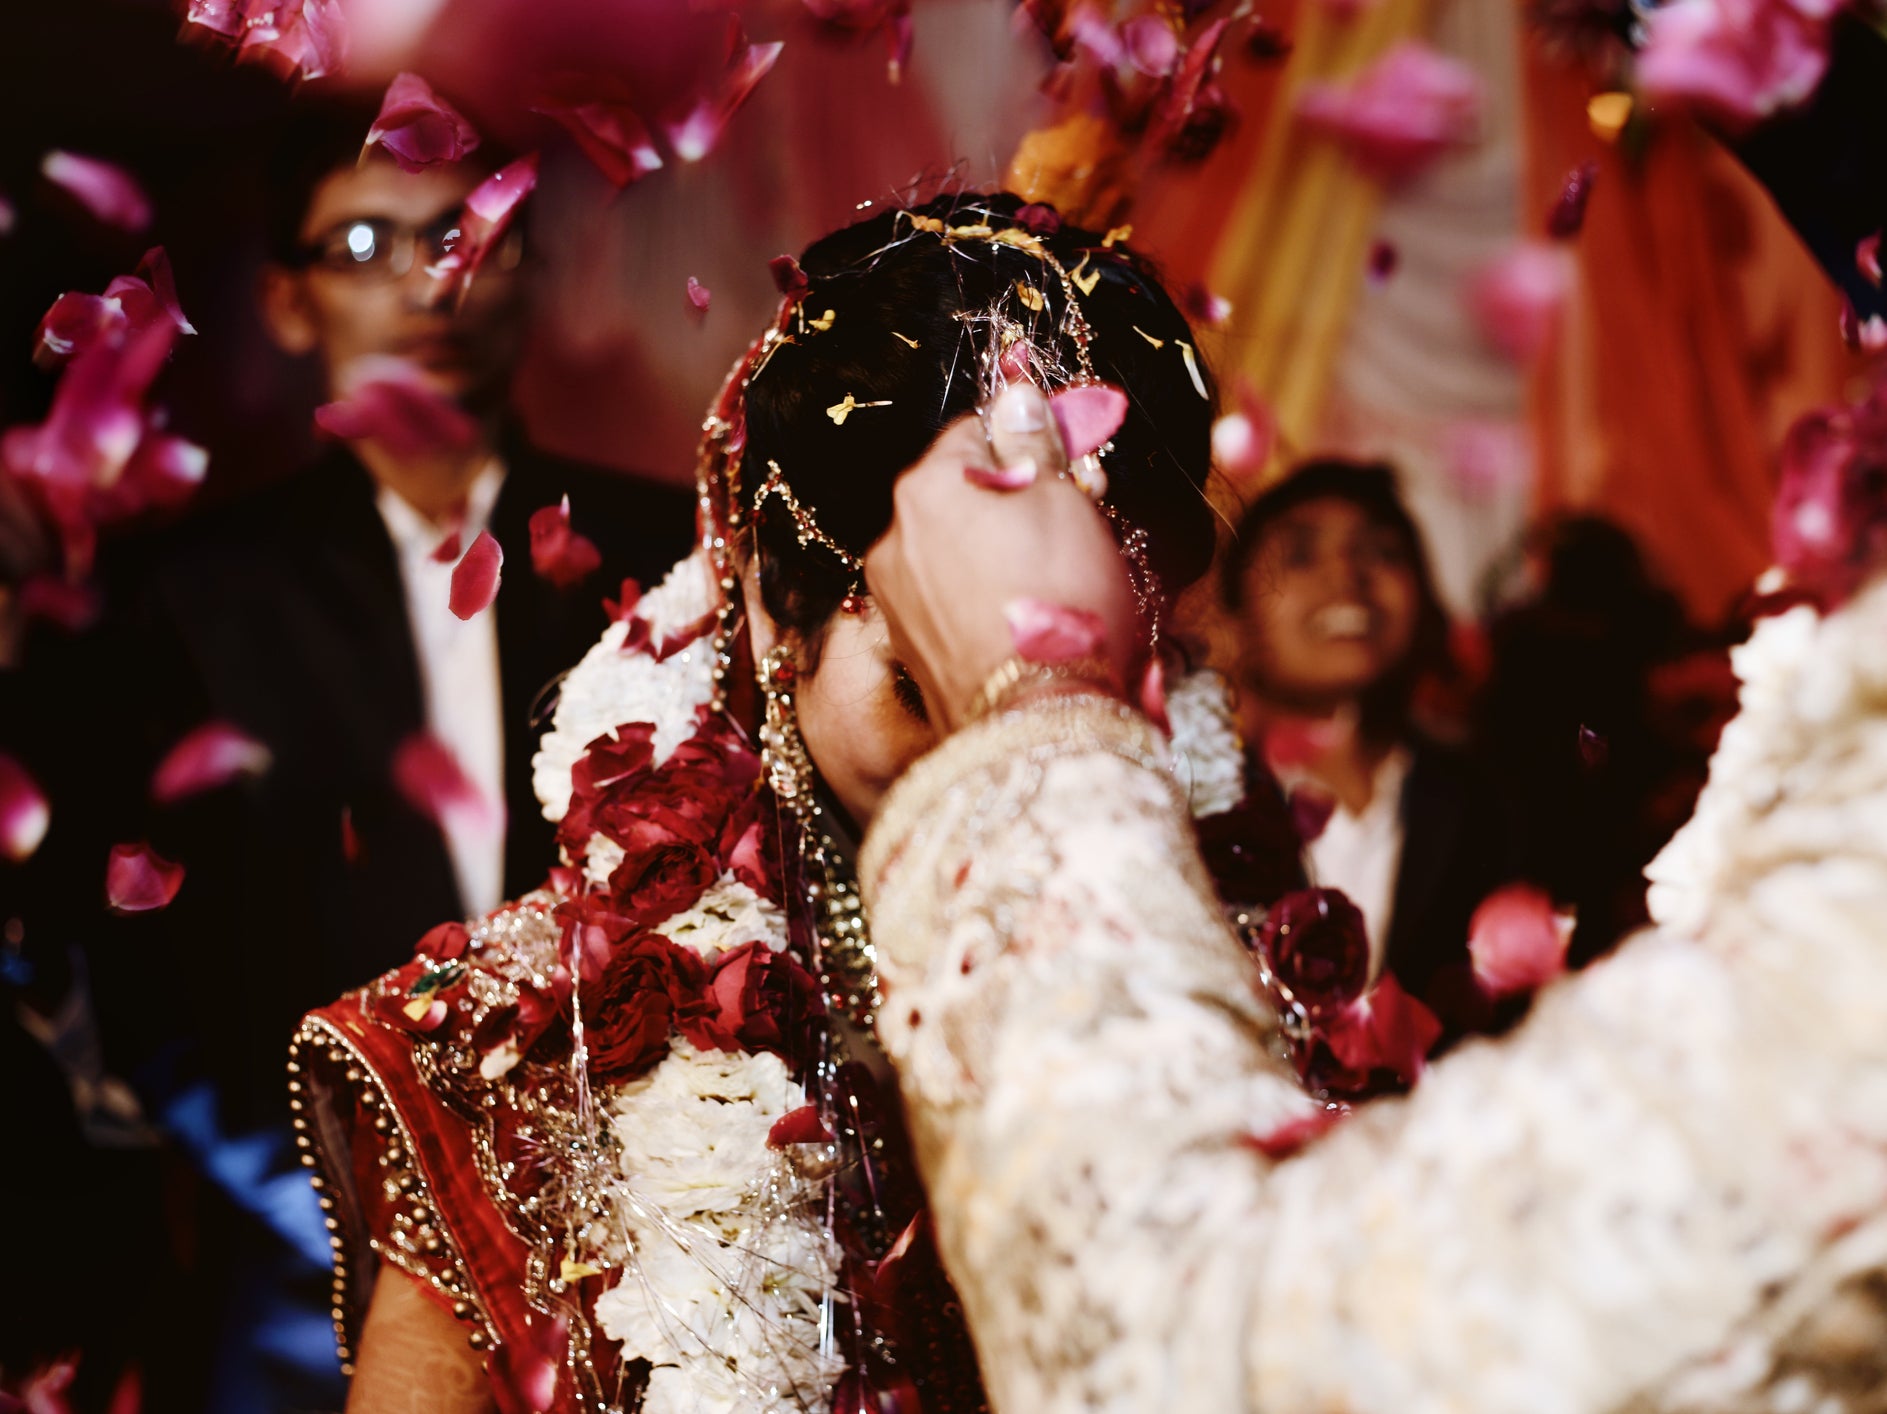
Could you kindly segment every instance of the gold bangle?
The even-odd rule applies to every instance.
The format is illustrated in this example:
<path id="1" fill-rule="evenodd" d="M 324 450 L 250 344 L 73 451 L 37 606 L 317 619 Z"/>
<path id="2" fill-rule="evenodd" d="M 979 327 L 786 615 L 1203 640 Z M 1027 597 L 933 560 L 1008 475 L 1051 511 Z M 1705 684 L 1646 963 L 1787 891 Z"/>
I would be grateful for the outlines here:
<path id="1" fill-rule="evenodd" d="M 1115 674 L 1107 661 L 1095 655 L 1060 662 L 1042 663 L 1015 654 L 997 666 L 984 681 L 961 718 L 961 725 L 968 725 L 1005 708 L 1030 688 L 1053 682 L 1074 682 L 1100 688 L 1111 694 L 1117 690 Z"/>

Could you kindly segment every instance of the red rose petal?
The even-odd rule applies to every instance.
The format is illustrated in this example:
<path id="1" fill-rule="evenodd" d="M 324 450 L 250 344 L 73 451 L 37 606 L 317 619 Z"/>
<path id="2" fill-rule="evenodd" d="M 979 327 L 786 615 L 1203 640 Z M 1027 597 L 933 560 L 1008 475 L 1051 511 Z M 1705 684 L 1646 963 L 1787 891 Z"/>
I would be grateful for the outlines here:
<path id="1" fill-rule="evenodd" d="M 633 615 L 642 596 L 642 590 L 639 582 L 632 578 L 624 578 L 619 592 L 620 598 L 614 600 L 606 598 L 603 605 L 607 616 L 613 622 L 619 622 Z"/>
<path id="2" fill-rule="evenodd" d="M 20 612 L 26 621 L 42 618 L 71 633 L 82 632 L 95 624 L 102 609 L 102 598 L 94 587 L 86 583 L 74 583 L 56 574 L 42 574 L 30 578 L 20 587 L 18 599 Z"/>
<path id="3" fill-rule="evenodd" d="M 1294 768 L 1307 765 L 1325 756 L 1341 742 L 1350 730 L 1349 724 L 1339 720 L 1285 717 L 1271 723 L 1264 730 L 1261 745 L 1265 761 L 1274 773 L 1287 772 Z"/>
<path id="4" fill-rule="evenodd" d="M 705 315 L 709 309 L 711 298 L 711 291 L 694 277 L 688 276 L 686 282 L 686 297 L 693 311 L 700 315 Z"/>
<path id="5" fill-rule="evenodd" d="M 1126 21 L 1120 28 L 1123 56 L 1134 68 L 1151 77 L 1164 77 L 1172 73 L 1180 61 L 1182 45 L 1171 24 L 1163 15 L 1143 14 Z"/>
<path id="6" fill-rule="evenodd" d="M 768 261 L 769 271 L 778 292 L 785 297 L 802 293 L 809 288 L 810 281 L 793 255 L 779 255 Z"/>
<path id="7" fill-rule="evenodd" d="M 664 166 L 646 125 L 633 106 L 625 89 L 613 80 L 584 75 L 565 80 L 531 109 L 556 121 L 571 135 L 580 149 L 614 186 L 623 188 Z"/>
<path id="8" fill-rule="evenodd" d="M 206 449 L 185 439 L 154 431 L 143 438 L 125 470 L 122 490 L 133 493 L 132 504 L 126 507 L 127 514 L 146 506 L 173 506 L 188 498 L 203 482 L 207 476 L 208 453 Z"/>
<path id="9" fill-rule="evenodd" d="M 150 294 L 158 311 L 172 322 L 180 333 L 193 336 L 197 331 L 182 311 L 171 266 L 166 250 L 160 245 L 149 249 L 141 259 L 133 277 L 120 277 L 121 280 L 136 280 Z M 117 293 L 118 280 L 106 289 L 107 297 Z"/>
<path id="10" fill-rule="evenodd" d="M 492 1375 L 491 1387 L 500 1404 L 501 1414 L 528 1414 L 553 1408 L 568 1339 L 569 1317 L 560 1315 L 553 1319 L 540 1313 L 530 1316 L 526 1335 L 520 1339 L 506 1340 L 492 1351 L 489 1357 Z"/>
<path id="11" fill-rule="evenodd" d="M 1559 327 L 1561 316 L 1571 292 L 1573 269 L 1568 252 L 1546 242 L 1528 241 L 1517 244 L 1473 278 L 1467 292 L 1469 312 L 1485 339 L 1496 349 L 1518 362 L 1528 362 L 1543 352 Z"/>
<path id="12" fill-rule="evenodd" d="M 435 563 L 448 564 L 457 561 L 462 553 L 462 531 L 454 530 L 446 535 L 430 554 L 429 559 Z"/>
<path id="13" fill-rule="evenodd" d="M 467 621 L 484 610 L 494 601 L 500 585 L 503 556 L 501 545 L 486 531 L 481 531 L 453 571 L 450 588 L 449 607 L 456 617 Z"/>
<path id="14" fill-rule="evenodd" d="M 1066 389 L 1050 398 L 1050 407 L 1061 434 L 1069 460 L 1073 461 L 1097 451 L 1108 442 L 1124 422 L 1128 407 L 1126 395 L 1120 389 L 1104 384 L 1090 384 Z"/>
<path id="15" fill-rule="evenodd" d="M 559 505 L 544 507 L 533 513 L 529 522 L 532 561 L 535 572 L 560 589 L 566 589 L 586 578 L 601 566 L 601 556 L 594 543 L 571 529 L 569 500 L 566 495 Z"/>
<path id="16" fill-rule="evenodd" d="M 973 465 L 965 465 L 964 470 L 965 479 L 975 486 L 997 491 L 1014 491 L 1023 489 L 1033 484 L 1038 474 L 1034 461 L 1030 459 L 1013 466 L 997 468 L 989 468 Z"/>
<path id="17" fill-rule="evenodd" d="M 237 49 L 238 62 L 259 63 L 280 78 L 312 81 L 345 68 L 347 49 L 346 21 L 339 0 L 261 0 L 248 6 Z"/>
<path id="18" fill-rule="evenodd" d="M 1280 1161 L 1300 1151 L 1315 1139 L 1332 1128 L 1351 1112 L 1345 1107 L 1331 1107 L 1295 1117 L 1262 1134 L 1245 1135 L 1243 1142 L 1270 1160 Z"/>
<path id="19" fill-rule="evenodd" d="M 1447 428 L 1444 440 L 1444 466 L 1459 493 L 1466 499 L 1483 500 L 1511 489 L 1523 488 L 1531 482 L 1532 452 L 1528 430 L 1521 424 L 1492 421 L 1461 421 Z"/>
<path id="20" fill-rule="evenodd" d="M 1203 285 L 1195 283 L 1187 286 L 1181 294 L 1181 308 L 1188 318 L 1196 324 L 1215 329 L 1222 327 L 1231 317 L 1234 307 L 1231 301 L 1213 292 Z"/>
<path id="21" fill-rule="evenodd" d="M 1864 319 L 1860 317 L 1851 300 L 1844 299 L 1839 321 L 1839 329 L 1843 341 L 1850 350 L 1871 355 L 1887 350 L 1887 320 L 1879 315 L 1872 315 Z"/>
<path id="22" fill-rule="evenodd" d="M 1883 233 L 1877 232 L 1862 239 L 1857 245 L 1855 260 L 1857 268 L 1873 285 L 1880 286 L 1883 280 L 1879 251 Z"/>
<path id="23" fill-rule="evenodd" d="M 380 109 L 366 137 L 364 148 L 381 147 L 404 171 L 416 172 L 460 160 L 480 146 L 479 136 L 468 120 L 417 74 L 402 71 L 389 83 Z"/>
<path id="24" fill-rule="evenodd" d="M 1428 1053 L 1442 1034 L 1442 1023 L 1428 1007 L 1402 989 L 1393 973 L 1385 972 L 1369 992 L 1337 1013 L 1325 1026 L 1323 1038 L 1339 1062 L 1355 1071 L 1389 1070 L 1405 1083 L 1412 1083 L 1421 1073 Z"/>
<path id="25" fill-rule="evenodd" d="M 1155 654 L 1149 660 L 1143 673 L 1137 698 L 1140 708 L 1160 730 L 1170 735 L 1172 729 L 1168 713 L 1164 665 L 1159 655 Z"/>
<path id="26" fill-rule="evenodd" d="M 420 732 L 405 739 L 396 750 L 391 765 L 392 780 L 404 799 L 420 814 L 440 825 L 448 818 L 463 821 L 469 828 L 489 830 L 502 825 L 502 804 L 487 800 L 477 786 L 465 774 L 450 749 L 428 733 Z"/>
<path id="27" fill-rule="evenodd" d="M 163 859 L 145 844 L 117 844 L 111 849 L 107 867 L 106 892 L 108 906 L 117 913 L 131 913 L 157 910 L 167 906 L 177 894 L 185 875 L 183 865 Z"/>
<path id="28" fill-rule="evenodd" d="M 1064 662 L 1099 655 L 1105 643 L 1105 624 L 1098 614 L 1032 598 L 1018 598 L 1006 605 L 1004 611 L 1017 652 L 1027 660 L 1040 663 Z"/>
<path id="29" fill-rule="evenodd" d="M 1515 883 L 1495 891 L 1478 906 L 1471 920 L 1468 945 L 1475 979 L 1486 993 L 1497 999 L 1539 989 L 1565 971 L 1566 950 L 1573 930 L 1570 918 L 1556 909 L 1550 896 L 1536 886 Z"/>
<path id="30" fill-rule="evenodd" d="M 1304 785 L 1291 792 L 1288 798 L 1288 806 L 1293 828 L 1300 840 L 1307 845 L 1319 839 L 1335 812 L 1337 802 L 1335 796 L 1327 791 L 1311 785 Z"/>
<path id="31" fill-rule="evenodd" d="M 784 1115 L 770 1127 L 767 1142 L 770 1148 L 783 1148 L 789 1145 L 805 1143 L 836 1143 L 836 1137 L 823 1121 L 816 1105 L 808 1104 Z"/>
<path id="32" fill-rule="evenodd" d="M 166 755 L 153 774 L 150 787 L 152 798 L 159 804 L 172 804 L 195 794 L 214 789 L 240 776 L 260 776 L 270 768 L 273 757 L 266 746 L 226 722 L 210 722 L 188 733 Z"/>
<path id="33" fill-rule="evenodd" d="M 422 936 L 415 948 L 415 956 L 422 955 L 435 961 L 442 962 L 454 960 L 463 955 L 469 945 L 470 935 L 466 927 L 460 922 L 447 922 L 436 926 Z"/>
<path id="34" fill-rule="evenodd" d="M 1609 744 L 1604 736 L 1581 723 L 1577 735 L 1577 750 L 1582 764 L 1588 771 L 1603 765 L 1609 754 Z"/>
<path id="35" fill-rule="evenodd" d="M 1400 41 L 1347 86 L 1306 83 L 1297 100 L 1297 115 L 1309 129 L 1338 141 L 1360 169 L 1383 180 L 1400 181 L 1412 178 L 1443 155 L 1472 139 L 1481 110 L 1481 83 L 1470 68 L 1417 41 Z"/>
<path id="36" fill-rule="evenodd" d="M 678 159 L 690 163 L 702 160 L 717 144 L 723 131 L 763 77 L 773 68 L 784 46 L 780 42 L 748 46 L 737 39 L 728 66 L 704 95 L 660 124 Z"/>
<path id="37" fill-rule="evenodd" d="M 405 458 L 468 447 L 478 438 L 477 424 L 460 406 L 435 390 L 421 369 L 407 360 L 370 355 L 354 361 L 343 374 L 343 398 L 317 408 L 314 419 L 318 428 L 329 435 L 347 441 L 369 440 L 377 442 L 395 456 Z"/>
<path id="38" fill-rule="evenodd" d="M 1569 239 L 1582 229 L 1591 192 L 1599 171 L 1597 161 L 1586 161 L 1568 174 L 1547 220 L 1547 234 L 1556 239 Z"/>
<path id="39" fill-rule="evenodd" d="M 97 220 L 104 224 L 129 231 L 141 231 L 150 225 L 152 218 L 151 204 L 137 181 L 123 168 L 109 162 L 55 149 L 45 155 L 40 171 L 50 181 L 71 195 Z"/>
<path id="40" fill-rule="evenodd" d="M 58 298 L 43 317 L 35 334 L 33 361 L 40 368 L 49 369 L 124 328 L 126 323 L 122 306 L 118 301 L 80 292 L 67 292 Z"/>
<path id="41" fill-rule="evenodd" d="M 463 301 L 478 270 L 492 249 L 502 240 L 516 216 L 519 206 L 537 186 L 540 156 L 533 152 L 507 165 L 480 184 L 467 196 L 458 235 L 451 250 L 427 270 L 435 281 L 434 298 Z"/>
<path id="42" fill-rule="evenodd" d="M 50 823 L 50 808 L 46 798 L 35 781 L 22 765 L 7 755 L 0 755 L 0 855 L 15 863 L 22 863 L 35 852 L 44 838 Z"/>
<path id="43" fill-rule="evenodd" d="M 357 863 L 361 854 L 361 846 L 357 830 L 354 824 L 351 807 L 343 806 L 341 813 L 341 844 L 344 861 L 350 865 Z"/>

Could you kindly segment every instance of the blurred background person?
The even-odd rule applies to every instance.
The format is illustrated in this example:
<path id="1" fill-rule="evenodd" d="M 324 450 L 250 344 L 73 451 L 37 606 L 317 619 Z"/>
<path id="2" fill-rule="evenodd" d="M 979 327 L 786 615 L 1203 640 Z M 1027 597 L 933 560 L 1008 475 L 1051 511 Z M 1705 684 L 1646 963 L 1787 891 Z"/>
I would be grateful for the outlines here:
<path id="1" fill-rule="evenodd" d="M 1286 474 L 1248 506 L 1221 567 L 1221 597 L 1235 620 L 1237 679 L 1243 731 L 1293 796 L 1313 883 L 1342 890 L 1362 910 L 1370 941 L 1372 978 L 1387 970 L 1410 993 L 1430 1003 L 1453 1031 L 1471 1023 L 1467 941 L 1472 911 L 1492 889 L 1513 877 L 1515 862 L 1498 798 L 1470 755 L 1438 738 L 1417 721 L 1416 696 L 1424 677 L 1449 675 L 1448 621 L 1432 582 L 1423 541 L 1400 498 L 1389 466 L 1331 459 L 1306 462 Z"/>

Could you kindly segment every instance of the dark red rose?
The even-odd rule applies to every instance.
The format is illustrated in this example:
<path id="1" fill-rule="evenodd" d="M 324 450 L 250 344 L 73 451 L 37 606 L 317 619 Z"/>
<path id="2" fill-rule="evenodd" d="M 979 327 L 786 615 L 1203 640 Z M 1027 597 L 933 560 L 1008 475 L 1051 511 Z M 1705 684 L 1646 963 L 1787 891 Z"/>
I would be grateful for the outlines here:
<path id="1" fill-rule="evenodd" d="M 655 846 L 626 857 L 609 877 L 609 895 L 621 913 L 644 926 L 656 925 L 693 904 L 720 875 L 713 853 L 699 845 L 679 841 Z"/>
<path id="2" fill-rule="evenodd" d="M 1369 950 L 1364 919 L 1359 909 L 1338 890 L 1316 888 L 1293 891 L 1279 899 L 1265 921 L 1257 943 L 1276 976 L 1313 1017 L 1345 1005 L 1360 997 L 1368 980 Z"/>
<path id="3" fill-rule="evenodd" d="M 605 1084 L 626 1081 L 646 1072 L 666 1055 L 675 1018 L 677 994 L 687 995 L 693 955 L 657 934 L 641 933 L 616 944 L 599 982 L 582 992 L 586 1034 L 592 1077 Z"/>
<path id="4" fill-rule="evenodd" d="M 723 953 L 716 961 L 699 1009 L 678 1019 L 683 1033 L 694 1045 L 706 1049 L 787 1052 L 794 1050 L 809 1018 L 823 1014 L 824 1005 L 814 980 L 792 957 L 755 940 Z"/>

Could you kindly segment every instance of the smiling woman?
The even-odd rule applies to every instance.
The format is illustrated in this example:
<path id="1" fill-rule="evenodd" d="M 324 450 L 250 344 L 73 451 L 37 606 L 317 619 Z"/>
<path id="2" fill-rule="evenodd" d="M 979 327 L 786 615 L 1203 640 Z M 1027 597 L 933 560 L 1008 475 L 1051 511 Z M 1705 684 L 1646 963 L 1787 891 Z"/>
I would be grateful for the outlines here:
<path id="1" fill-rule="evenodd" d="M 1235 551 L 1222 565 L 1221 592 L 1241 624 L 1240 664 L 1248 741 L 1269 741 L 1268 755 L 1288 787 L 1329 810 L 1328 822 L 1306 847 L 1319 884 L 1340 889 L 1361 907 L 1370 939 L 1371 978 L 1389 972 L 1458 1033 L 1484 1020 L 1467 985 L 1469 919 L 1473 909 L 1508 874 L 1509 852 L 1492 793 L 1461 756 L 1422 733 L 1411 707 L 1423 676 L 1448 671 L 1448 621 L 1434 588 L 1421 535 L 1397 494 L 1394 472 L 1385 465 L 1325 460 L 1305 463 L 1252 503 L 1239 526 Z"/>

